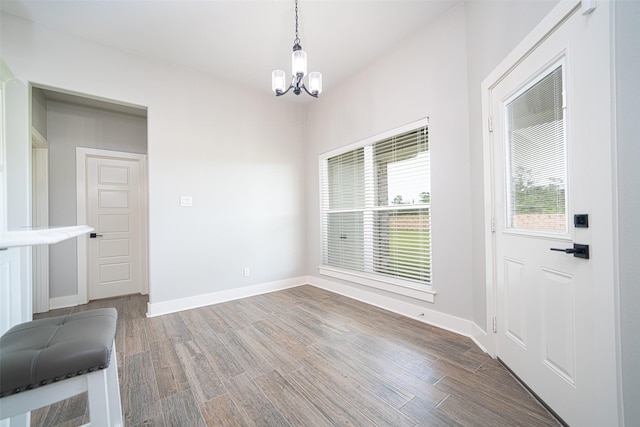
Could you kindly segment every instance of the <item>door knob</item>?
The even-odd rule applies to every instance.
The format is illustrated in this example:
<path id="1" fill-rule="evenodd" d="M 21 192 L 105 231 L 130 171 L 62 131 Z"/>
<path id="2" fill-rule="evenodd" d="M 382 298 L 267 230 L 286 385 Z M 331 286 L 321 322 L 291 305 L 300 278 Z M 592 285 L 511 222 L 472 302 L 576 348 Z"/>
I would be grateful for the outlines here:
<path id="1" fill-rule="evenodd" d="M 90 238 L 103 237 L 103 235 L 102 234 L 90 233 Z"/>
<path id="2" fill-rule="evenodd" d="M 572 248 L 550 248 L 550 250 L 564 252 L 568 254 L 572 254 L 576 257 L 585 259 L 589 259 L 589 245 L 581 244 L 574 244 Z"/>

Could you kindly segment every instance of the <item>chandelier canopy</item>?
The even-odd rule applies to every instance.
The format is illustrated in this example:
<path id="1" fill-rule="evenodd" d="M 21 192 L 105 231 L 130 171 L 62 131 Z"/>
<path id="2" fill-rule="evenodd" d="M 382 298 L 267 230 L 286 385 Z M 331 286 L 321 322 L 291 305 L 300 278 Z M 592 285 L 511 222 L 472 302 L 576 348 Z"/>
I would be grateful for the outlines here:
<path id="1" fill-rule="evenodd" d="M 322 74 L 319 72 L 313 72 L 309 73 L 309 88 L 306 87 L 303 80 L 307 73 L 307 54 L 301 48 L 298 29 L 298 0 L 295 0 L 295 36 L 292 55 L 292 72 L 293 76 L 289 86 L 285 91 L 286 81 L 286 73 L 282 70 L 274 70 L 272 73 L 272 89 L 277 96 L 281 96 L 293 89 L 294 94 L 299 95 L 302 90 L 313 97 L 317 98 L 322 91 Z"/>

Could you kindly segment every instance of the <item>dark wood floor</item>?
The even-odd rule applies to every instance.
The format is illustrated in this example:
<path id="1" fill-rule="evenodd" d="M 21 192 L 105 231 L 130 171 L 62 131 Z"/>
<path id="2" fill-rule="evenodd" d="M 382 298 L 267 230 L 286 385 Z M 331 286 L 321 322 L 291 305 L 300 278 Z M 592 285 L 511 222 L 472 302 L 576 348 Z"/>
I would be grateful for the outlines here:
<path id="1" fill-rule="evenodd" d="M 329 426 L 340 425 L 363 426 L 558 426 L 557 422 L 519 385 L 501 365 L 482 352 L 470 339 L 310 286 L 302 287 L 152 318 L 145 318 L 147 297 L 135 296 L 96 301 L 85 306 L 49 312 L 47 316 L 107 306 L 117 307 L 119 315 L 116 342 L 123 410 L 127 426 L 149 425 L 186 426 Z M 32 412 L 32 426 L 77 426 L 88 422 L 86 395 L 81 396 Z"/>

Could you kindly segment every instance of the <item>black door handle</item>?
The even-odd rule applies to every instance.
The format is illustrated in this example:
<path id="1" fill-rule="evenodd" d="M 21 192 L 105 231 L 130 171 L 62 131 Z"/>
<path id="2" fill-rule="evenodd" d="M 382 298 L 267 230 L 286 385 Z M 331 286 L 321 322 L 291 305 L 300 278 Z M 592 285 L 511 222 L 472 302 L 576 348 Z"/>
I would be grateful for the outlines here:
<path id="1" fill-rule="evenodd" d="M 567 253 L 568 254 L 572 253 L 576 253 L 576 249 L 572 248 L 568 248 L 564 249 L 560 248 L 550 248 L 550 250 L 554 251 L 558 251 Z"/>
<path id="2" fill-rule="evenodd" d="M 102 234 L 90 233 L 90 238 L 103 237 L 103 235 Z"/>
<path id="3" fill-rule="evenodd" d="M 574 244 L 572 248 L 550 248 L 550 250 L 563 252 L 568 254 L 572 254 L 576 257 L 585 259 L 589 259 L 589 245 L 581 244 Z"/>

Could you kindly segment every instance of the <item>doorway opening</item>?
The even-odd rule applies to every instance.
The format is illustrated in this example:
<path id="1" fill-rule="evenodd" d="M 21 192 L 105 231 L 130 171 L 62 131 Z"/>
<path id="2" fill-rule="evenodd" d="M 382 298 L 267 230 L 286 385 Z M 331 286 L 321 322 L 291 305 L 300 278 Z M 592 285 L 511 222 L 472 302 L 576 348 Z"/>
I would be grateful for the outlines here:
<path id="1" fill-rule="evenodd" d="M 147 181 L 146 166 L 147 144 L 147 108 L 136 105 L 80 94 L 36 84 L 31 84 L 31 125 L 33 145 L 32 167 L 33 173 L 33 226 L 48 226 L 53 227 L 79 224 L 82 219 L 77 214 L 78 199 L 87 195 L 78 194 L 76 175 L 76 147 L 94 150 L 106 150 L 126 153 L 144 158 L 144 166 L 140 179 L 145 190 L 142 196 L 145 208 L 147 204 Z M 81 237 L 48 247 L 48 253 L 36 254 L 33 265 L 34 289 L 34 312 L 40 312 L 87 303 L 89 299 L 88 284 L 85 274 L 88 270 L 82 253 L 90 236 Z M 148 271 L 147 216 L 146 207 L 138 225 L 143 231 L 140 252 L 140 293 L 148 293 Z M 90 225 L 97 229 L 96 224 Z"/>

